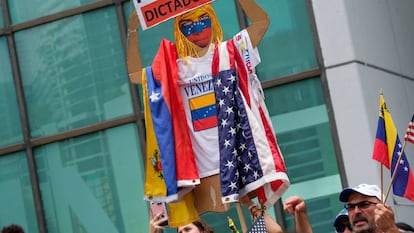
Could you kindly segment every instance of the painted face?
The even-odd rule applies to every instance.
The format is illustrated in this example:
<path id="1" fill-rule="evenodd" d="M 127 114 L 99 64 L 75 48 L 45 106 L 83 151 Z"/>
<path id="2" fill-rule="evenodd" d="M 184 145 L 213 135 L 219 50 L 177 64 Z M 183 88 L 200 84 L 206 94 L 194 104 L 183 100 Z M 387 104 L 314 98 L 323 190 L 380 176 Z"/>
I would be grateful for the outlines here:
<path id="1" fill-rule="evenodd" d="M 359 194 L 360 193 L 353 193 L 349 195 L 347 206 L 348 204 L 348 214 L 349 220 L 355 233 L 364 232 L 374 232 L 376 228 L 375 221 L 375 213 L 376 205 L 374 205 L 380 201 L 375 197 L 371 197 Z"/>
<path id="2" fill-rule="evenodd" d="M 181 31 L 186 38 L 191 42 L 202 48 L 206 47 L 210 43 L 212 31 L 211 30 L 211 20 L 208 14 L 204 11 L 200 9 L 197 9 L 184 14 L 179 22 L 179 26 Z"/>
<path id="3" fill-rule="evenodd" d="M 192 223 L 189 224 L 178 228 L 178 233 L 200 233 L 200 231 L 197 227 L 197 226 Z"/>

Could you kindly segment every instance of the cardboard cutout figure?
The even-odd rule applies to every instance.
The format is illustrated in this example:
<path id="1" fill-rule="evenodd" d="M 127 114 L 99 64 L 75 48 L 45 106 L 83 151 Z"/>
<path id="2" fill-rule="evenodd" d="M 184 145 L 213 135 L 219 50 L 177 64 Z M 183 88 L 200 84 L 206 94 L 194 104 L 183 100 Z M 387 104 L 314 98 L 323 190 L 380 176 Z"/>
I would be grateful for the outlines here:
<path id="1" fill-rule="evenodd" d="M 128 72 L 132 83 L 142 83 L 145 96 L 145 119 L 152 124 L 146 126 L 151 141 L 147 141 L 147 170 L 151 168 L 149 161 L 156 157 L 162 168 L 156 171 L 161 172 L 165 185 L 160 193 L 158 188 L 153 192 L 152 182 L 146 177 L 145 199 L 172 202 L 191 199 L 181 197 L 195 194 L 195 201 L 198 213 L 209 211 L 224 211 L 228 209 L 227 203 L 237 202 L 241 196 L 254 193 L 262 205 L 266 207 L 272 206 L 290 186 L 282 155 L 277 144 L 276 138 L 264 100 L 260 82 L 257 77 L 254 70 L 260 59 L 256 46 L 261 40 L 269 25 L 269 19 L 265 11 L 253 0 L 239 0 L 239 4 L 251 21 L 251 25 L 228 41 L 222 41 L 222 30 L 212 6 L 207 4 L 176 17 L 174 23 L 175 44 L 163 39 L 151 67 L 142 68 L 137 41 L 138 18 L 135 11 L 130 15 L 127 62 Z M 170 220 L 175 216 L 170 209 Z M 146 171 L 146 176 L 151 175 Z M 192 204 L 186 203 L 187 207 Z"/>

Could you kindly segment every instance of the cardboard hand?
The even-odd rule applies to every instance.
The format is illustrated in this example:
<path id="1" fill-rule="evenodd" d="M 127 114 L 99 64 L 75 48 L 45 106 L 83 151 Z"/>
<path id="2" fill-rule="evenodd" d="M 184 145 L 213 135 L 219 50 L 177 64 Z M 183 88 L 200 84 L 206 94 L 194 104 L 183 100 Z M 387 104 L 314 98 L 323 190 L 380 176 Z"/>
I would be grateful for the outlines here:
<path id="1" fill-rule="evenodd" d="M 137 32 L 140 26 L 140 25 L 136 11 L 133 11 L 130 15 L 128 26 L 128 37 L 127 56 L 126 61 L 127 59 L 127 67 L 129 78 L 131 82 L 136 84 L 141 83 L 142 77 L 142 64 L 139 49 Z"/>

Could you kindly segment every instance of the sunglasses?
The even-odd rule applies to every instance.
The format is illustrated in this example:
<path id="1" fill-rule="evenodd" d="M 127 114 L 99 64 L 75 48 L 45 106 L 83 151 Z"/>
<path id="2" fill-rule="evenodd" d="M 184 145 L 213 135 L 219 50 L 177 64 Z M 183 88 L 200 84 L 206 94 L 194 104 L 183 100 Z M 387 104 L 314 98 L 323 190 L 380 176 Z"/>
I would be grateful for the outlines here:
<path id="1" fill-rule="evenodd" d="M 347 203 L 343 206 L 349 211 L 353 211 L 357 206 L 360 209 L 366 209 L 372 205 L 375 205 L 379 203 L 376 203 L 368 201 L 361 201 L 363 202 L 353 203 Z"/>
<path id="2" fill-rule="evenodd" d="M 336 231 L 339 233 L 343 233 L 347 227 L 350 231 L 352 231 L 352 227 L 350 223 L 346 224 L 341 224 L 335 227 Z"/>

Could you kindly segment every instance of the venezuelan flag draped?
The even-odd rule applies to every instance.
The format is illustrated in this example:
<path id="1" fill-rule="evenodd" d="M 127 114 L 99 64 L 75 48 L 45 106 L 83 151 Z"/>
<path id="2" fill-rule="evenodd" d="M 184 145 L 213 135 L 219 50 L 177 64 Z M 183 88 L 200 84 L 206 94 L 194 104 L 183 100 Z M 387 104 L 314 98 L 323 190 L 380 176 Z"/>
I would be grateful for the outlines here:
<path id="1" fill-rule="evenodd" d="M 193 192 L 189 192 L 185 194 L 184 195 L 179 202 L 173 202 L 168 204 L 169 214 L 169 226 L 172 227 L 178 227 L 183 226 L 200 219 L 200 218 L 197 212 L 194 202 L 194 194 Z"/>
<path id="2" fill-rule="evenodd" d="M 404 151 L 402 151 L 402 145 L 400 140 L 394 123 L 390 113 L 386 106 L 386 104 L 383 96 L 381 93 L 380 98 L 379 118 L 378 121 L 376 136 L 372 158 L 387 167 L 393 175 L 396 167 L 397 168 L 393 182 L 393 190 L 394 194 L 414 201 L 414 178 Z M 400 161 L 397 167 L 397 164 L 400 152 L 402 153 Z"/>
<path id="3" fill-rule="evenodd" d="M 145 68 L 142 73 L 142 83 L 145 120 L 146 134 L 146 149 L 145 178 L 144 195 L 145 199 L 149 200 L 155 197 L 155 201 L 166 202 L 161 197 L 167 197 L 167 190 L 166 185 L 164 179 L 164 173 L 162 169 L 160 153 L 159 147 L 157 142 L 152 120 L 150 113 L 149 106 L 149 101 L 147 88 L 146 75 L 147 73 Z"/>
<path id="4" fill-rule="evenodd" d="M 170 115 L 170 128 L 172 128 L 172 135 L 167 138 L 168 139 L 174 140 L 174 153 L 170 153 L 165 157 L 175 158 L 175 173 L 170 176 L 176 176 L 177 187 L 194 187 L 194 185 L 200 184 L 200 180 L 195 162 L 194 154 L 186 120 L 186 116 L 178 88 L 176 84 L 178 79 L 178 69 L 176 61 L 178 57 L 175 46 L 172 42 L 163 39 L 151 66 L 153 71 L 153 78 L 160 90 L 159 95 L 162 99 Z M 154 129 L 157 128 L 155 125 L 160 125 L 161 130 L 166 123 L 165 119 L 160 121 L 154 121 Z M 156 114 L 161 115 L 159 111 L 151 112 Z M 159 143 L 165 140 L 158 140 Z M 167 177 L 171 174 L 165 174 Z M 163 148 L 161 144 L 159 148 Z"/>
<path id="5" fill-rule="evenodd" d="M 142 83 L 146 133 L 146 164 L 144 194 L 144 199 L 148 201 L 169 202 L 172 200 L 177 200 L 180 192 L 178 189 L 175 174 L 174 141 L 172 137 L 171 126 L 167 123 L 172 121 L 168 119 L 170 117 L 162 98 L 159 84 L 153 79 L 151 66 L 143 69 Z M 200 218 L 195 210 L 194 201 L 194 193 L 186 191 L 187 193 L 178 201 L 168 204 L 169 216 L 169 227 L 176 227 L 183 226 Z M 169 141 L 164 139 L 169 137 Z"/>

